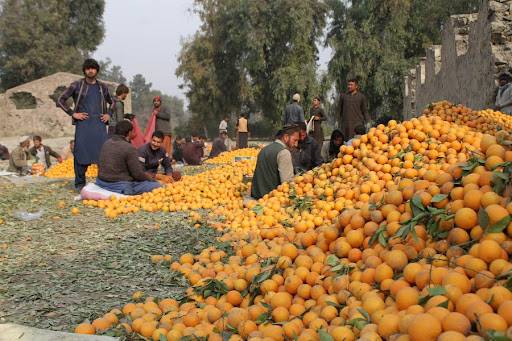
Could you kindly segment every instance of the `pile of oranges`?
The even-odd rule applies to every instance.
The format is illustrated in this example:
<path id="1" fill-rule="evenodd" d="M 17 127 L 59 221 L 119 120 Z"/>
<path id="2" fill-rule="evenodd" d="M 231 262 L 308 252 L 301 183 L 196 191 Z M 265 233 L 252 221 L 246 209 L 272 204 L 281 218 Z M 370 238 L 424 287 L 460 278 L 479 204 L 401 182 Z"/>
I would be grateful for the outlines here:
<path id="1" fill-rule="evenodd" d="M 220 164 L 231 163 L 235 161 L 235 158 L 255 158 L 258 154 L 260 149 L 254 148 L 243 148 L 224 152 L 215 157 L 206 160 L 205 163 L 208 164 Z"/>
<path id="2" fill-rule="evenodd" d="M 65 159 L 62 163 L 58 163 L 53 166 L 44 173 L 44 176 L 51 178 L 72 178 L 75 176 L 74 171 L 74 165 L 72 157 L 71 159 Z M 86 177 L 97 177 L 98 171 L 97 165 L 93 164 L 93 165 L 89 166 L 86 173 Z"/>
<path id="3" fill-rule="evenodd" d="M 227 230 L 220 240 L 232 242 L 233 254 L 211 247 L 196 255 L 185 254 L 169 268 L 184 275 L 191 285 L 184 297 L 158 300 L 151 297 L 116 308 L 91 323 L 85 322 L 75 328 L 78 333 L 100 333 L 114 328 L 155 340 L 325 340 L 344 341 L 357 340 L 499 340 L 512 337 L 512 228 L 511 178 L 512 170 L 512 137 L 506 132 L 512 128 L 510 116 L 488 110 L 477 112 L 445 102 L 432 105 L 421 117 L 400 123 L 394 121 L 375 127 L 348 146 L 343 146 L 337 159 L 280 186 L 262 199 L 242 205 L 239 196 L 211 206 L 210 218 L 223 216 L 217 227 Z"/>
<path id="4" fill-rule="evenodd" d="M 104 209 L 106 217 L 114 218 L 121 214 L 136 212 L 141 209 L 150 212 L 160 211 L 169 212 L 205 209 L 211 209 L 215 207 L 223 207 L 227 210 L 242 209 L 242 196 L 248 189 L 249 184 L 243 181 L 245 175 L 252 174 L 255 164 L 255 160 L 245 160 L 232 164 L 225 165 L 193 176 L 185 176 L 178 182 L 172 183 L 148 193 L 118 199 L 114 197 L 109 200 L 83 200 L 85 205 Z"/>

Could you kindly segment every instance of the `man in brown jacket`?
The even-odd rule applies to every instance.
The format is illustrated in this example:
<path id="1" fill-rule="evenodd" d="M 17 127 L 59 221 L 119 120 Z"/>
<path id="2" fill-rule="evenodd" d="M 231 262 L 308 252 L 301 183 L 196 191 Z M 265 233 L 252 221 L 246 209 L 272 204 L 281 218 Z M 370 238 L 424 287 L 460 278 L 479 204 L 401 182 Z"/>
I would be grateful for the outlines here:
<path id="1" fill-rule="evenodd" d="M 359 92 L 359 87 L 358 82 L 355 78 L 348 81 L 348 94 L 341 94 L 340 99 L 340 114 L 338 123 L 341 130 L 347 140 L 351 139 L 355 134 L 355 127 L 359 125 L 365 125 L 371 120 L 368 114 L 367 99 L 363 94 Z"/>
<path id="2" fill-rule="evenodd" d="M 18 147 L 14 149 L 10 155 L 9 164 L 7 171 L 12 172 L 18 173 L 20 175 L 25 175 L 30 174 L 30 168 L 28 165 L 28 159 L 30 158 L 29 149 L 31 140 L 27 137 L 23 138 Z"/>
<path id="3" fill-rule="evenodd" d="M 154 178 L 144 171 L 144 169 L 138 158 L 137 150 L 131 145 L 130 140 L 134 135 L 133 125 L 128 121 L 125 120 L 117 123 L 115 130 L 115 135 L 105 142 L 100 153 L 98 168 L 99 168 L 98 177 L 96 181 L 97 185 L 105 189 L 110 191 L 127 195 L 134 195 L 152 191 L 157 188 L 162 187 L 160 183 L 154 180 Z"/>

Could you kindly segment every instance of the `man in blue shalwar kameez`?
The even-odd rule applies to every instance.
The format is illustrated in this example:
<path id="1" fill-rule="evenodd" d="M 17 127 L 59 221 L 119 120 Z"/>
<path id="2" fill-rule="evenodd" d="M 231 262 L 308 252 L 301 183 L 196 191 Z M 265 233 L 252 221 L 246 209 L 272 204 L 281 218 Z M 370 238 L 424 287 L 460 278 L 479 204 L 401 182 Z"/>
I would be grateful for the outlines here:
<path id="1" fill-rule="evenodd" d="M 107 85 L 97 80 L 97 76 L 100 69 L 99 64 L 93 59 L 85 60 L 82 68 L 85 78 L 72 83 L 59 98 L 57 102 L 57 106 L 63 109 L 67 114 L 73 118 L 73 123 L 75 127 L 74 165 L 75 179 L 75 187 L 79 192 L 85 185 L 87 168 L 92 164 L 97 164 L 99 160 L 100 151 L 104 143 L 107 139 L 107 126 L 110 118 L 108 106 L 112 106 L 112 99 L 108 89 Z M 67 99 L 71 97 L 74 102 L 74 107 L 72 110 L 66 103 Z"/>

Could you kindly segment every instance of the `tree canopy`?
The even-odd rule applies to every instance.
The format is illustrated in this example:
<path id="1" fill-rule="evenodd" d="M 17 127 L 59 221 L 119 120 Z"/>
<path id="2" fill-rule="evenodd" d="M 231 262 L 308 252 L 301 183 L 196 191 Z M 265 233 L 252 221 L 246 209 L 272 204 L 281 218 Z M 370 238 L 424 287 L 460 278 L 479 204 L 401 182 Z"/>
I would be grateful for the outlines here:
<path id="1" fill-rule="evenodd" d="M 5 0 L 2 4 L 0 16 L 0 77 L 0 88 L 5 89 L 60 71 L 78 72 L 85 56 L 90 55 L 102 41 L 104 36 L 103 14 L 105 5 L 104 0 L 91 0 L 85 1 L 63 0 Z"/>
<path id="2" fill-rule="evenodd" d="M 318 95 L 328 99 L 327 95 L 344 91 L 347 79 L 354 77 L 359 79 L 362 91 L 367 95 L 374 118 L 388 113 L 399 114 L 402 106 L 402 85 L 404 73 L 417 62 L 419 57 L 424 56 L 424 47 L 439 43 L 442 24 L 451 14 L 477 12 L 480 0 L 428 0 L 318 0 L 294 1 L 286 0 L 264 1 L 234 0 L 195 0 L 195 9 L 201 19 L 202 25 L 195 35 L 183 43 L 176 74 L 183 79 L 182 85 L 189 101 L 189 109 L 193 114 L 192 125 L 201 126 L 206 122 L 212 132 L 220 118 L 227 114 L 238 114 L 242 112 L 262 112 L 267 121 L 277 123 L 284 107 L 293 93 L 298 92 L 304 99 L 303 105 L 307 108 L 312 97 Z M 318 47 L 324 45 L 332 50 L 327 74 L 320 74 L 318 70 Z"/>

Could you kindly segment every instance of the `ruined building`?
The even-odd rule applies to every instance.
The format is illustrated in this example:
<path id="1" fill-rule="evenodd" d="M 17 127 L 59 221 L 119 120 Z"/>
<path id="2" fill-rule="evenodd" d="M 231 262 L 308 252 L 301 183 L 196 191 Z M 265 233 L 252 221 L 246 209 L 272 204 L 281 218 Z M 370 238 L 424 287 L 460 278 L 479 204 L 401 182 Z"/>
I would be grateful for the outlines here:
<path id="1" fill-rule="evenodd" d="M 403 117 L 407 119 L 420 114 L 426 106 L 433 102 L 445 99 L 454 103 L 460 103 L 475 109 L 489 108 L 493 105 L 496 92 L 496 79 L 498 74 L 504 71 L 509 71 L 512 66 L 512 0 L 483 0 L 478 14 L 458 15 L 452 16 L 445 24 L 442 31 L 442 44 L 433 46 L 426 50 L 426 57 L 422 59 L 415 69 L 410 70 L 405 77 L 404 86 Z"/>
<path id="2" fill-rule="evenodd" d="M 65 113 L 60 108 L 56 107 L 56 100 L 71 83 L 83 77 L 78 75 L 62 72 L 60 72 L 10 89 L 0 95 L 0 137 L 28 135 L 40 135 L 44 137 L 55 137 L 70 136 L 74 134 L 74 127 L 71 123 L 71 118 Z M 125 102 L 125 106 L 126 112 L 131 112 L 131 98 L 129 95 Z M 112 94 L 115 94 L 116 83 L 106 82 L 108 84 Z"/>

